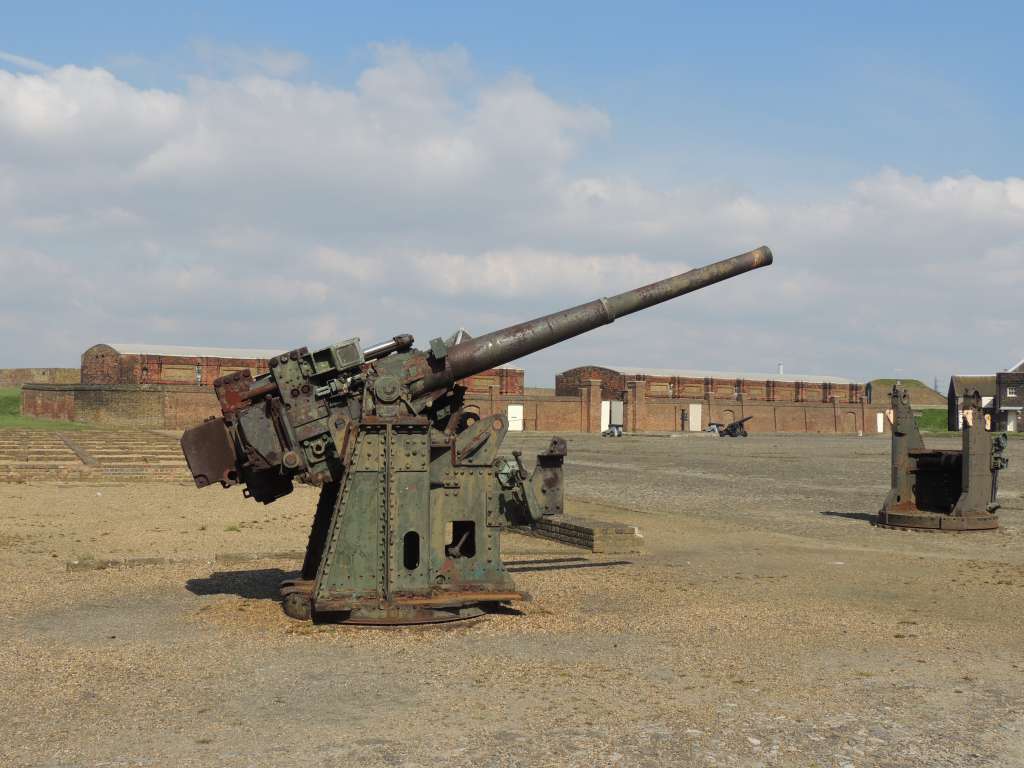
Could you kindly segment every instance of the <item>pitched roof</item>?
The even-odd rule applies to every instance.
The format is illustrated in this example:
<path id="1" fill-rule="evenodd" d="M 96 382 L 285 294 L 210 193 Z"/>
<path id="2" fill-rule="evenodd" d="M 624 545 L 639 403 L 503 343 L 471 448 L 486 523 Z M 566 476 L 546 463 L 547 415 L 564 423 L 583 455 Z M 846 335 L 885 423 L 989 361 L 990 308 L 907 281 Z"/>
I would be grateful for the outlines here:
<path id="1" fill-rule="evenodd" d="M 147 344 L 113 343 L 101 345 L 111 347 L 117 353 L 127 355 L 146 355 L 172 357 L 237 359 L 248 360 L 267 360 L 281 354 L 287 350 L 203 347 Z M 506 364 L 495 367 L 509 370 L 522 371 L 523 369 L 510 364 Z"/>
<path id="2" fill-rule="evenodd" d="M 172 357 L 202 357 L 236 359 L 266 360 L 282 353 L 281 350 L 207 347 L 148 344 L 110 343 L 106 344 L 120 354 L 165 356 Z"/>
<path id="3" fill-rule="evenodd" d="M 951 377 L 950 384 L 956 397 L 960 397 L 967 391 L 977 390 L 982 397 L 994 397 L 996 393 L 996 379 L 995 375 L 955 375 Z"/>
<path id="4" fill-rule="evenodd" d="M 1010 368 L 1010 372 L 1024 372 L 1024 358 L 1014 366 Z"/>
<path id="5" fill-rule="evenodd" d="M 842 385 L 859 384 L 860 382 L 845 378 L 832 376 L 801 374 L 782 374 L 747 372 L 730 372 L 678 369 L 645 368 L 635 367 L 622 367 L 611 365 L 600 365 L 595 367 L 602 367 L 626 375 L 643 375 L 663 377 L 731 379 L 740 379 L 758 381 L 795 382 L 816 384 L 823 383 Z"/>

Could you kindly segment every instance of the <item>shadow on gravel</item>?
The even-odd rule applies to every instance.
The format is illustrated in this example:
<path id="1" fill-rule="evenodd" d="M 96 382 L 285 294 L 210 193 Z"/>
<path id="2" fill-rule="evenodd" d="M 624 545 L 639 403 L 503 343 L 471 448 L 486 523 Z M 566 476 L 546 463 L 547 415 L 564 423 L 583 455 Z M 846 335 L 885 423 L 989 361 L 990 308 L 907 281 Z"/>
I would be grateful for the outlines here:
<path id="1" fill-rule="evenodd" d="M 209 577 L 190 579 L 186 582 L 186 589 L 196 595 L 230 594 L 245 598 L 280 600 L 279 590 L 281 582 L 287 579 L 294 579 L 300 576 L 299 571 L 284 571 L 277 568 L 242 571 L 213 572 Z"/>
<path id="2" fill-rule="evenodd" d="M 623 560 L 598 562 L 567 562 L 556 560 L 549 564 L 539 564 L 544 561 L 536 561 L 538 564 L 530 565 L 523 565 L 519 563 L 507 564 L 506 570 L 511 573 L 517 573 L 590 568 L 601 568 L 628 565 L 632 565 L 632 561 Z"/>
<path id="3" fill-rule="evenodd" d="M 301 577 L 299 571 L 284 571 L 278 568 L 214 572 L 209 577 L 189 579 L 185 585 L 188 591 L 199 596 L 226 594 L 252 599 L 280 600 L 280 582 Z M 631 565 L 631 561 L 620 560 L 616 561 L 593 562 L 580 558 L 554 558 L 549 560 L 532 560 L 506 564 L 509 572 L 516 573 L 587 568 L 600 568 Z"/>
<path id="4" fill-rule="evenodd" d="M 846 512 L 825 510 L 819 513 L 824 516 L 839 517 L 847 519 L 865 521 L 873 523 L 877 520 L 877 515 L 871 513 L 857 512 Z"/>

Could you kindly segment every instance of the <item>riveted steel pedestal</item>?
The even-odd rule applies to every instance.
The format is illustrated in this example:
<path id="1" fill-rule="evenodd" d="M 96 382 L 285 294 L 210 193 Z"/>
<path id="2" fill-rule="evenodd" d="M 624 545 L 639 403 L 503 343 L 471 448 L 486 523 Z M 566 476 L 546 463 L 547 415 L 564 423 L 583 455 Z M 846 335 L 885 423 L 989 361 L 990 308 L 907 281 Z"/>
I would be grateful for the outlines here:
<path id="1" fill-rule="evenodd" d="M 998 516 L 990 513 L 968 516 L 962 516 L 938 513 L 918 512 L 889 512 L 881 511 L 875 526 L 890 529 L 953 532 L 976 531 L 997 529 L 999 525 Z"/>
<path id="2" fill-rule="evenodd" d="M 924 444 L 906 390 L 895 386 L 891 392 L 892 436 L 891 487 L 875 522 L 878 527 L 894 529 L 951 532 L 993 530 L 999 527 L 996 498 L 999 472 L 1007 463 L 1005 456 L 1006 436 L 986 432 L 981 396 L 976 392 L 964 396 L 963 405 L 962 449 L 929 449 Z"/>
<path id="3" fill-rule="evenodd" d="M 334 623 L 387 626 L 441 623 L 477 618 L 486 614 L 486 609 L 511 601 L 530 601 L 530 595 L 524 592 L 462 591 L 458 592 L 441 590 L 428 595 L 403 595 L 392 601 L 370 599 L 341 600 L 337 599 L 316 601 L 314 597 L 314 582 L 307 580 L 292 580 L 281 583 L 282 608 L 289 617 L 299 620 L 321 619 Z"/>

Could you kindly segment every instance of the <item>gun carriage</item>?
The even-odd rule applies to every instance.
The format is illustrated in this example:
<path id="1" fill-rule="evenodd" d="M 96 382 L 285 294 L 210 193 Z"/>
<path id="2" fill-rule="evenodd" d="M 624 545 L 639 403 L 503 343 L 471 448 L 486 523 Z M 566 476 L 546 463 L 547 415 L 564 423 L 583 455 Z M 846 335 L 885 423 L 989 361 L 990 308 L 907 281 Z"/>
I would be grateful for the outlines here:
<path id="1" fill-rule="evenodd" d="M 281 585 L 284 610 L 295 619 L 324 618 L 363 624 L 395 624 L 446 621 L 480 615 L 489 605 L 528 598 L 516 588 L 501 559 L 500 536 L 502 525 L 532 523 L 564 511 L 562 467 L 566 441 L 555 437 L 528 474 L 518 455 L 509 460 L 498 453 L 509 426 L 503 413 L 482 417 L 466 406 L 461 379 L 512 361 L 654 305 L 772 263 L 768 247 L 761 248 L 642 287 L 473 338 L 432 339 L 427 350 L 415 349 L 410 334 L 365 347 L 355 338 L 312 352 L 303 347 L 271 359 L 269 372 L 254 378 L 247 370 L 217 380 L 214 385 L 223 415 L 186 431 L 181 444 L 197 487 L 242 485 L 244 495 L 267 505 L 290 492 L 296 480 L 322 487 L 300 576 Z"/>

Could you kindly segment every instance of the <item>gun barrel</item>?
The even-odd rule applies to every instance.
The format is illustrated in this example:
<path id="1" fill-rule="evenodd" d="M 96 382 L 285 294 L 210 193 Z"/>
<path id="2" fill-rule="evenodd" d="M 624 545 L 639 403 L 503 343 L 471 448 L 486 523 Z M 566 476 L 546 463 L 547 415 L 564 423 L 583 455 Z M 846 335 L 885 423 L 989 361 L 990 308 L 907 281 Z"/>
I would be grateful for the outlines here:
<path id="1" fill-rule="evenodd" d="M 599 299 L 474 338 L 453 346 L 447 352 L 444 368 L 430 374 L 413 385 L 412 390 L 414 396 L 450 387 L 455 381 L 512 361 L 611 322 L 616 319 L 738 275 L 771 264 L 774 256 L 766 245 L 752 251 L 702 267 L 608 298 Z"/>

